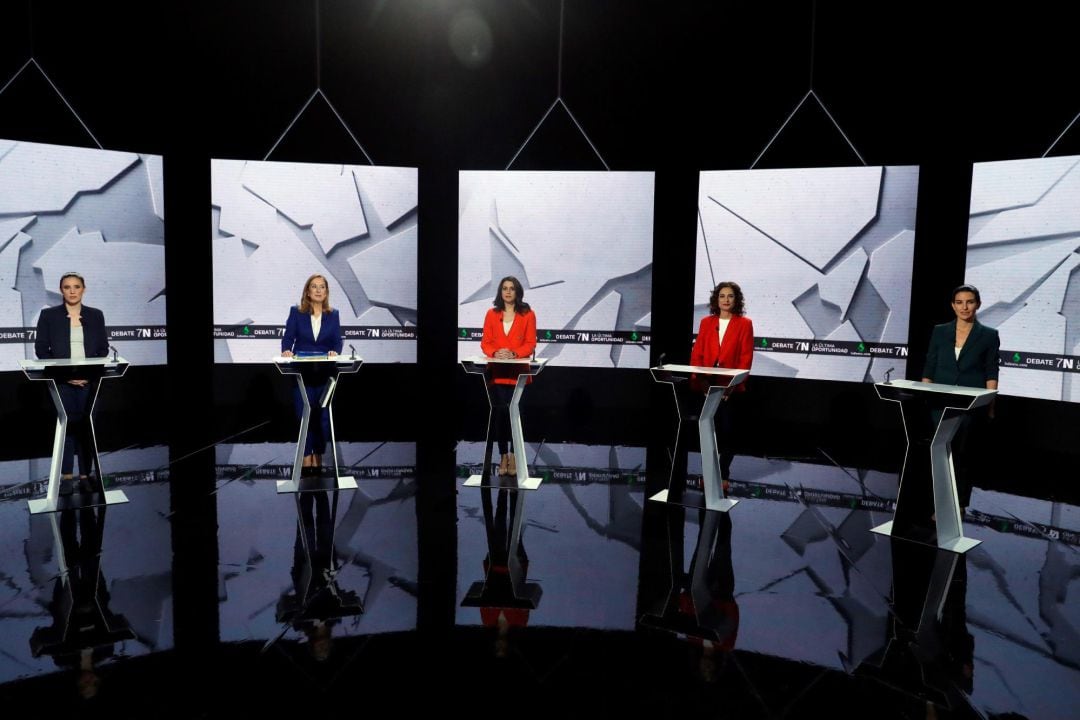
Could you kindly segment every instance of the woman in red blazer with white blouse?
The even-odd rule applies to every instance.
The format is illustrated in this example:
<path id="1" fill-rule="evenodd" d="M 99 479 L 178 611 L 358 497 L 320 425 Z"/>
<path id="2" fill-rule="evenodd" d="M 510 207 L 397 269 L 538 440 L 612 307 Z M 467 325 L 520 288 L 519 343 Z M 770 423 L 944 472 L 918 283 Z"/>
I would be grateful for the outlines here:
<path id="1" fill-rule="evenodd" d="M 535 313 L 523 299 L 524 291 L 517 277 L 509 276 L 502 279 L 491 310 L 485 316 L 481 346 L 485 355 L 498 359 L 527 358 L 533 354 L 537 340 Z M 517 379 L 517 368 L 512 366 L 491 365 L 489 390 L 495 415 L 495 432 L 501 456 L 499 475 L 511 475 L 516 473 L 516 461 L 513 453 L 509 452 L 508 441 L 510 434 L 509 406 Z"/>
<path id="2" fill-rule="evenodd" d="M 745 303 L 742 290 L 736 282 L 726 281 L 717 285 L 710 296 L 710 315 L 702 319 L 697 337 L 692 350 L 690 364 L 701 367 L 717 367 L 748 370 L 752 367 L 754 334 L 752 321 L 745 315 Z M 731 449 L 730 437 L 734 426 L 734 416 L 740 403 L 734 400 L 746 391 L 746 382 L 736 387 L 719 405 L 715 418 L 717 425 L 722 480 L 729 480 L 731 463 L 734 455 Z M 705 378 L 693 377 L 692 388 L 707 393 L 708 383 Z"/>

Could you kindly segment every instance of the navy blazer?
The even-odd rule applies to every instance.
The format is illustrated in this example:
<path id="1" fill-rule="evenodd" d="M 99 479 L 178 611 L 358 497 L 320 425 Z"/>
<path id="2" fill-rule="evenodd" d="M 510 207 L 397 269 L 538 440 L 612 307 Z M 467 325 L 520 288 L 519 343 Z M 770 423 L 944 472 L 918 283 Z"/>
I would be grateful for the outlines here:
<path id="1" fill-rule="evenodd" d="M 344 345 L 340 327 L 340 317 L 338 311 L 323 312 L 318 339 L 312 336 L 311 316 L 300 312 L 298 307 L 292 306 L 290 310 L 281 347 L 282 351 L 291 351 L 295 354 L 305 353 L 324 354 L 333 351 L 340 354 Z"/>
<path id="2" fill-rule="evenodd" d="M 70 344 L 71 340 L 70 321 L 66 305 L 44 308 L 39 314 L 35 344 L 35 351 L 38 359 L 70 359 Z M 87 357 L 104 357 L 108 355 L 109 347 L 104 318 L 102 311 L 82 304 L 80 317 L 84 335 L 84 352 Z"/>
<path id="3" fill-rule="evenodd" d="M 1000 339 L 997 331 L 976 321 L 958 357 L 954 354 L 956 321 L 934 326 L 930 342 L 922 377 L 931 379 L 935 383 L 984 388 L 988 380 L 997 380 L 999 375 L 999 356 Z"/>

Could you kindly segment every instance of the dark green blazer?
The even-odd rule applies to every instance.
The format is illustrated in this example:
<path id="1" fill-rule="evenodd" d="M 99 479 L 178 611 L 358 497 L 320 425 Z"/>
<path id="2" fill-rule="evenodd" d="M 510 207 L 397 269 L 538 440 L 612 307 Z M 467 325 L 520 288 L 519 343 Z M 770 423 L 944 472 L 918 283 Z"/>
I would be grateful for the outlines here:
<path id="1" fill-rule="evenodd" d="M 957 359 L 954 353 L 956 325 L 956 320 L 934 327 L 930 341 L 922 377 L 929 378 L 935 383 L 984 388 L 988 380 L 997 380 L 999 375 L 998 356 L 1000 344 L 998 331 L 976 321 Z"/>

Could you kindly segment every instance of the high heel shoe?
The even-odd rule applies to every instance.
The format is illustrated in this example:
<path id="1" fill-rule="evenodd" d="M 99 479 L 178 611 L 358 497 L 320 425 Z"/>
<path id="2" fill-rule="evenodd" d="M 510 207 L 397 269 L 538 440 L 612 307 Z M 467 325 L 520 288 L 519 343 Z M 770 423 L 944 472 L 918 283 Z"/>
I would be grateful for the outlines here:
<path id="1" fill-rule="evenodd" d="M 508 453 L 508 468 L 506 474 L 511 475 L 516 475 L 516 461 L 514 453 Z"/>
<path id="2" fill-rule="evenodd" d="M 509 458 L 508 454 L 503 453 L 501 457 L 500 463 L 498 469 L 498 475 L 503 476 L 510 474 L 509 465 Z"/>

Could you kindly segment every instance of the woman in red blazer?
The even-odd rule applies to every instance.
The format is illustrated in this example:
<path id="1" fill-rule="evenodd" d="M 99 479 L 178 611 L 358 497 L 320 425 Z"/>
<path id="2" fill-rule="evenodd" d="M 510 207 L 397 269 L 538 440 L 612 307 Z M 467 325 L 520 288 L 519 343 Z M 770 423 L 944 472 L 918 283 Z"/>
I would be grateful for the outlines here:
<path id="1" fill-rule="evenodd" d="M 725 281 L 717 285 L 710 296 L 710 315 L 702 319 L 697 337 L 692 350 L 690 364 L 701 367 L 719 367 L 733 369 L 750 369 L 753 361 L 753 344 L 754 334 L 752 321 L 745 315 L 745 303 L 742 290 L 736 282 Z M 739 403 L 732 401 L 746 391 L 745 381 L 727 395 L 719 405 L 715 418 L 717 425 L 722 480 L 729 481 L 730 467 L 734 454 L 731 449 L 730 437 L 734 426 L 734 416 Z M 704 393 L 708 391 L 708 381 L 702 377 L 694 377 L 691 382 L 694 389 Z"/>
<path id="2" fill-rule="evenodd" d="M 491 310 L 485 316 L 481 346 L 485 355 L 498 359 L 527 358 L 532 355 L 537 342 L 536 319 L 528 303 L 523 302 L 524 291 L 520 281 L 515 277 L 509 276 L 502 279 Z M 491 365 L 489 390 L 495 415 L 495 432 L 501 456 L 499 473 L 503 475 L 514 474 L 516 470 L 516 461 L 514 455 L 507 447 L 510 434 L 509 406 L 517 379 L 517 369 L 513 366 Z"/>

